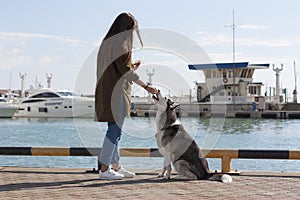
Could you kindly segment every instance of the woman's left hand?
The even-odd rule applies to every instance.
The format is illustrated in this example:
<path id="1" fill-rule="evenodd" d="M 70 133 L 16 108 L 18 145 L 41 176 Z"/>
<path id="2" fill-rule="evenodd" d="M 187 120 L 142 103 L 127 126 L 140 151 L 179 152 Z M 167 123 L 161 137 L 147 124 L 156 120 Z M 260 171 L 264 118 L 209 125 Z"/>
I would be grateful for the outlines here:
<path id="1" fill-rule="evenodd" d="M 140 61 L 142 60 L 138 60 L 134 63 L 133 64 L 133 69 L 136 70 L 138 69 L 142 62 Z"/>

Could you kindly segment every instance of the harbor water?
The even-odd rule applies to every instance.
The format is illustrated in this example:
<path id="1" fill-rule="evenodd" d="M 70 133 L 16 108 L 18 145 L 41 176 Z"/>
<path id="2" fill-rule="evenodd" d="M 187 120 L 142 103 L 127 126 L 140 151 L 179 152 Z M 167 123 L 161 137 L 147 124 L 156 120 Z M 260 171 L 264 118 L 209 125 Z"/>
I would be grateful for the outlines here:
<path id="1" fill-rule="evenodd" d="M 286 150 L 300 150 L 300 120 L 261 119 L 215 118 L 182 118 L 181 121 L 185 128 L 196 141 L 201 148 L 249 149 Z M 15 118 L 11 119 L 0 119 L 0 146 L 28 147 L 35 146 L 83 147 L 101 147 L 106 129 L 106 123 L 101 123 L 95 122 L 90 118 L 86 119 L 32 118 Z M 97 157 L 63 157 L 37 156 L 0 156 L 0 166 L 50 167 L 77 168 L 84 168 L 91 169 L 97 167 Z M 156 126 L 155 117 L 135 117 L 126 119 L 120 145 L 120 147 L 130 147 L 157 148 L 155 138 Z M 281 171 L 300 172 L 300 161 L 294 160 L 274 160 L 232 159 L 232 169 L 243 171 Z M 121 162 L 124 167 L 131 169 L 151 169 L 156 170 L 162 167 L 163 158 L 135 157 L 121 157 Z M 221 159 L 208 159 L 211 170 L 221 170 Z"/>

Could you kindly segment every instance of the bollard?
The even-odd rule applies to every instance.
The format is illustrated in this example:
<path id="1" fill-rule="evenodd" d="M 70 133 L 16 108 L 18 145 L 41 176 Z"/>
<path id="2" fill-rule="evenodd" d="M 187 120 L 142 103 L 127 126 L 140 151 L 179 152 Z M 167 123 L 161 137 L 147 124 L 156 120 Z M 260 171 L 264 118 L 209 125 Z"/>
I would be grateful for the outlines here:
<path id="1" fill-rule="evenodd" d="M 231 172 L 231 159 L 230 157 L 226 155 L 227 156 L 224 156 L 221 158 L 222 162 L 222 171 L 223 173 L 227 173 Z"/>

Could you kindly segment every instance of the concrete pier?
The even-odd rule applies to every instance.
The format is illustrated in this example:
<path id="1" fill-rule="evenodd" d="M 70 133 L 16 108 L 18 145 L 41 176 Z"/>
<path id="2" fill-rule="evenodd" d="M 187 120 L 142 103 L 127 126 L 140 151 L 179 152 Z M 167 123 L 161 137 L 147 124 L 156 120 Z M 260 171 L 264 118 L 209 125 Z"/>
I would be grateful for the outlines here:
<path id="1" fill-rule="evenodd" d="M 111 181 L 98 180 L 98 173 L 86 173 L 84 169 L 34 168 L 12 167 L 0 167 L 0 199 L 131 199 L 141 199 L 145 200 L 162 199 L 240 199 L 246 200 L 249 199 L 299 199 L 300 193 L 300 173 L 290 173 L 250 172 L 243 172 L 237 176 L 233 176 L 233 182 L 229 184 L 225 184 L 220 182 L 200 180 L 199 181 L 165 180 L 157 177 L 158 170 L 132 170 L 138 174 L 134 178 Z"/>
<path id="2" fill-rule="evenodd" d="M 253 110 L 252 105 L 248 104 L 242 104 L 236 105 L 236 109 L 233 109 L 233 105 L 229 105 L 219 104 L 215 105 L 196 103 L 187 103 L 185 104 L 181 104 L 177 110 L 177 115 L 181 117 L 199 117 L 206 118 L 215 117 L 238 118 L 252 118 L 275 119 L 300 119 L 300 110 L 293 110 L 289 109 L 283 110 Z M 139 103 L 134 105 L 131 111 L 131 116 L 134 117 L 154 117 L 156 114 L 156 108 L 153 104 Z"/>

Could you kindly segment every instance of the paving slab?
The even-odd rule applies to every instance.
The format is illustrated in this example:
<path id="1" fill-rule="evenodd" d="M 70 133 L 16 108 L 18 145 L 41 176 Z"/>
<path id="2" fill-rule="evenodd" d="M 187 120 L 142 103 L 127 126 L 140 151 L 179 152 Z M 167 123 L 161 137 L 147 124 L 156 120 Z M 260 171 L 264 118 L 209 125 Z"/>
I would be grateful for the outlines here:
<path id="1" fill-rule="evenodd" d="M 195 181 L 182 181 L 173 179 L 169 180 L 165 180 L 157 177 L 157 170 L 133 170 L 138 174 L 133 178 L 110 181 L 98 180 L 98 173 L 86 173 L 86 169 L 77 169 L 39 168 L 8 167 L 0 167 L 0 199 L 131 199 L 147 200 L 159 199 L 163 200 L 168 199 L 240 199 L 300 199 L 300 173 L 285 173 L 263 172 L 242 172 L 237 176 L 233 176 L 233 182 L 228 184 L 214 181 L 199 180 Z"/>

